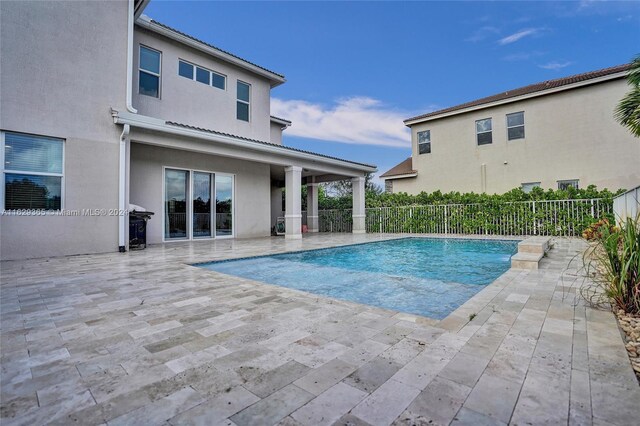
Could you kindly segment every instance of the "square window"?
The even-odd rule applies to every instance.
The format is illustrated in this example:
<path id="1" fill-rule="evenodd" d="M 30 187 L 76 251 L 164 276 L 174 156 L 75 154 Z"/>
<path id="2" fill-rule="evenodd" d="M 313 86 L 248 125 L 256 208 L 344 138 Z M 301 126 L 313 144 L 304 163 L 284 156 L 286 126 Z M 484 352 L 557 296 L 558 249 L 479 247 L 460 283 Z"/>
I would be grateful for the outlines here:
<path id="1" fill-rule="evenodd" d="M 31 209 L 48 210 L 60 210 L 62 203 L 63 163 L 64 140 L 60 139 L 17 133 L 2 133 L 4 140 L 4 162 L 3 166 L 4 182 L 4 195 L 3 206 L 5 210 Z"/>
<path id="2" fill-rule="evenodd" d="M 199 82 L 209 85 L 210 83 L 210 73 L 208 70 L 198 67 L 196 69 L 196 80 Z"/>
<path id="3" fill-rule="evenodd" d="M 139 77 L 139 93 L 145 95 L 155 97 L 159 97 L 159 77 L 145 72 L 140 70 Z"/>
<path id="4" fill-rule="evenodd" d="M 249 104 L 238 101 L 237 104 L 237 119 L 240 120 L 249 122 Z"/>
<path id="5" fill-rule="evenodd" d="M 179 75 L 186 78 L 193 79 L 194 77 L 194 66 L 191 64 L 181 61 L 179 61 Z"/>
<path id="6" fill-rule="evenodd" d="M 212 78 L 211 85 L 214 87 L 224 90 L 226 85 L 226 77 L 222 75 L 215 73 L 212 72 Z"/>

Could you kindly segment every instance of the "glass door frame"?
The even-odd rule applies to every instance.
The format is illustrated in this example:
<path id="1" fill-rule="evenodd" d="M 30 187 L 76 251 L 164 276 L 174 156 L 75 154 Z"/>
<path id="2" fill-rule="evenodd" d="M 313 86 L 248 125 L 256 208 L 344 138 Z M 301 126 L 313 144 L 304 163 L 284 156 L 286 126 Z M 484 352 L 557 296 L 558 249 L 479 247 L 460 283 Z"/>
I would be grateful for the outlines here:
<path id="1" fill-rule="evenodd" d="M 207 170 L 193 169 L 176 166 L 162 166 L 162 239 L 163 243 L 218 239 L 230 239 L 235 238 L 236 222 L 235 200 L 236 196 L 235 191 L 235 187 L 236 175 L 232 173 L 226 173 Z M 165 234 L 166 220 L 166 202 L 165 198 L 166 190 L 166 169 L 173 170 L 183 171 L 188 173 L 187 204 L 186 220 L 187 234 L 186 238 L 167 238 Z M 210 220 L 211 226 L 211 236 L 193 237 L 193 193 L 194 173 L 208 173 L 211 177 L 211 216 Z M 222 176 L 231 177 L 232 192 L 231 214 L 232 224 L 231 235 L 216 236 L 216 176 Z"/>

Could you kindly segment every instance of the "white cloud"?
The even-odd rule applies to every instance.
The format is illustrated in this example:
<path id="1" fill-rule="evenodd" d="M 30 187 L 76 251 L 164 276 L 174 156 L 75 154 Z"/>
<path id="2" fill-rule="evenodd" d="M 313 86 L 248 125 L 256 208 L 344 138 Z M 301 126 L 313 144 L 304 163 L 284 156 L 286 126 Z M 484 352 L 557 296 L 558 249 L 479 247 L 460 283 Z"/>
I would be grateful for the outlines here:
<path id="1" fill-rule="evenodd" d="M 498 28 L 491 26 L 483 26 L 477 30 L 469 37 L 464 40 L 466 41 L 475 43 L 483 40 L 494 34 L 498 34 L 500 32 Z"/>
<path id="2" fill-rule="evenodd" d="M 541 30 L 537 28 L 527 28 L 529 29 L 524 29 L 503 38 L 498 41 L 499 45 L 504 45 L 513 43 L 523 38 L 528 36 L 532 36 L 538 34 Z"/>
<path id="3" fill-rule="evenodd" d="M 559 70 L 568 66 L 572 64 L 573 63 L 569 61 L 561 62 L 554 61 L 544 64 L 538 65 L 538 67 L 549 70 Z"/>
<path id="4" fill-rule="evenodd" d="M 410 147 L 410 130 L 404 126 L 403 121 L 411 114 L 386 107 L 381 101 L 367 97 L 352 97 L 339 100 L 330 106 L 299 100 L 286 100 L 275 98 L 271 99 L 271 113 L 276 116 L 292 120 L 292 125 L 285 134 L 293 136 L 353 144 L 387 146 L 405 148 Z"/>

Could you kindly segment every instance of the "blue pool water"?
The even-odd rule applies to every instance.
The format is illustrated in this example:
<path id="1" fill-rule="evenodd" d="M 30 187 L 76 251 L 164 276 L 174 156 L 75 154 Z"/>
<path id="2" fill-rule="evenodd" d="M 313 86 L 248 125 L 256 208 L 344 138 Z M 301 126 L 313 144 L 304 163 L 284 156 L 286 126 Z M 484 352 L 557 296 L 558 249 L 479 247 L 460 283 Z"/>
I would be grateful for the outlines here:
<path id="1" fill-rule="evenodd" d="M 517 241 L 474 240 L 418 238 L 400 239 L 325 249 L 215 262 L 196 265 L 210 270 L 331 297 L 434 318 L 442 319 L 510 268 L 510 256 L 517 251 Z"/>

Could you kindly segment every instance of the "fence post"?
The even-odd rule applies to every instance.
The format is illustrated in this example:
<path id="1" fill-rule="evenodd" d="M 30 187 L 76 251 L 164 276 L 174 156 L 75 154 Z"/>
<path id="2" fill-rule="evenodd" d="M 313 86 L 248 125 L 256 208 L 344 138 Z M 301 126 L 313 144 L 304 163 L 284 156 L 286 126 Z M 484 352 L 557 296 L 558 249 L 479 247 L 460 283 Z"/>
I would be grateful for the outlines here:
<path id="1" fill-rule="evenodd" d="M 445 235 L 449 234 L 448 233 L 448 210 L 447 205 L 444 205 L 444 227 Z"/>
<path id="2" fill-rule="evenodd" d="M 595 218 L 594 205 L 594 201 L 595 200 L 591 199 L 591 214 L 592 218 L 596 219 Z"/>
<path id="3" fill-rule="evenodd" d="M 382 217 L 382 207 L 380 207 L 379 210 L 379 233 L 382 233 L 383 226 L 382 223 L 383 222 Z"/>
<path id="4" fill-rule="evenodd" d="M 533 204 L 533 231 L 534 235 L 537 235 L 537 229 L 536 210 L 536 202 L 534 199 Z"/>

